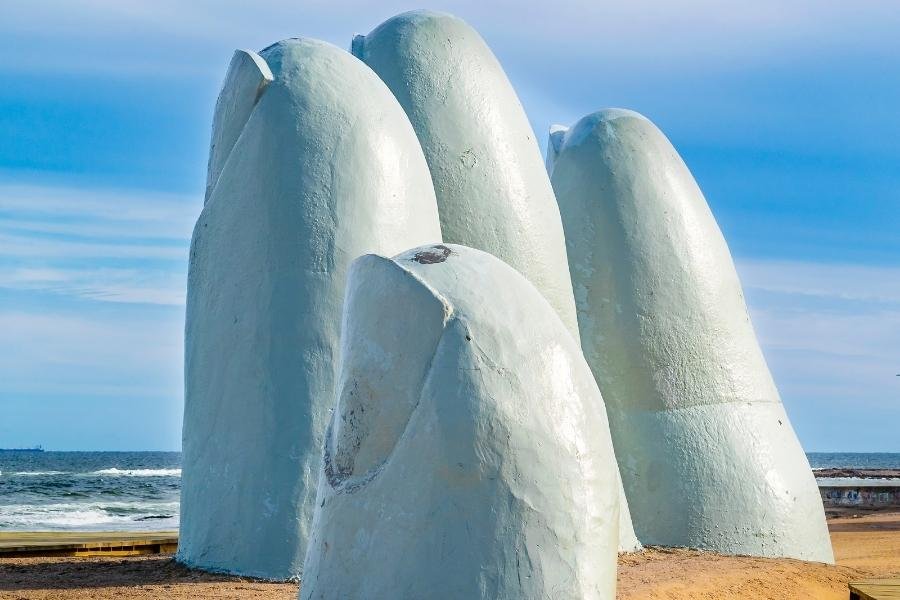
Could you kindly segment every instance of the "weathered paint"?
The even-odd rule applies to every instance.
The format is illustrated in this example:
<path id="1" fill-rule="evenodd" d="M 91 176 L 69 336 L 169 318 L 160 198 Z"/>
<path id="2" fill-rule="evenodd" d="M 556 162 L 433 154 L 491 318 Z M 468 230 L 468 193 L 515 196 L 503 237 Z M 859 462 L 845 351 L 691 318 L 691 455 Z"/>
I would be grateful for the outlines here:
<path id="1" fill-rule="evenodd" d="M 833 558 L 821 501 L 807 460 L 789 422 L 755 336 L 729 250 L 701 192 L 683 161 L 663 134 L 645 118 L 633 112 L 611 109 L 588 115 L 570 129 L 557 128 L 550 138 L 548 163 L 564 223 L 584 351 L 606 401 L 620 468 L 638 536 L 643 543 L 704 548 L 726 553 L 786 557 L 832 562 Z"/>
<path id="2" fill-rule="evenodd" d="M 428 11 L 412 11 L 391 18 L 365 36 L 356 36 L 351 51 L 365 62 L 386 82 L 410 117 L 431 169 L 445 241 L 466 245 L 493 254 L 523 274 L 542 293 L 577 339 L 578 327 L 559 212 L 533 131 L 521 104 L 502 67 L 480 35 L 464 21 L 450 15 Z M 623 493 L 622 550 L 639 549 Z"/>
<path id="3" fill-rule="evenodd" d="M 416 248 L 391 259 L 368 255 L 357 260 L 350 271 L 345 304 L 338 400 L 325 442 L 325 460 L 300 598 L 335 598 L 614 599 L 618 519 L 618 490 L 615 462 L 602 398 L 578 345 L 542 295 L 516 271 L 488 253 L 451 244 Z"/>
<path id="4" fill-rule="evenodd" d="M 260 53 L 275 76 L 262 93 L 238 137 L 196 225 L 191 250 L 186 321 L 184 453 L 180 548 L 177 558 L 190 566 L 272 579 L 296 578 L 301 570 L 320 468 L 322 440 L 334 399 L 341 313 L 346 275 L 351 260 L 368 252 L 394 253 L 415 244 L 440 241 L 439 219 L 427 165 L 407 117 L 383 83 L 360 61 L 330 44 L 304 39 L 279 42 Z M 242 94 L 223 91 L 217 110 L 224 114 L 238 114 L 221 101 L 223 97 L 243 101 Z"/>

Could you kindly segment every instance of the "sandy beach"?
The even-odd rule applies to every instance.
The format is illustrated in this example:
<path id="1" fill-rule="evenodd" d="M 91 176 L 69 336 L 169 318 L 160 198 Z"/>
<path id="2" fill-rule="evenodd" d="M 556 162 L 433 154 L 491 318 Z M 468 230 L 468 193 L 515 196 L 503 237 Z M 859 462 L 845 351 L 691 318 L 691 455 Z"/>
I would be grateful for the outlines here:
<path id="1" fill-rule="evenodd" d="M 799 599 L 844 600 L 848 597 L 847 582 L 862 578 L 900 576 L 900 512 L 829 519 L 829 527 L 837 562 L 834 566 L 799 561 L 726 556 L 692 550 L 649 548 L 640 553 L 620 556 L 617 598 L 623 600 L 652 599 L 678 600 Z M 296 597 L 297 585 L 268 583 L 189 570 L 175 563 L 170 554 L 137 557 L 67 558 L 0 558 L 0 598 L 22 600 L 74 599 L 175 598 L 292 599 Z"/>
<path id="2" fill-rule="evenodd" d="M 853 580 L 876 577 L 900 576 L 900 513 L 883 513 L 857 517 L 843 517 L 829 520 L 829 528 L 837 565 L 833 566 L 794 560 L 733 557 L 682 549 L 649 549 L 639 554 L 620 556 L 617 598 L 630 600 L 645 599 L 688 600 L 709 599 L 737 600 L 751 598 L 761 600 L 791 599 L 846 600 L 848 596 L 847 583 Z"/>

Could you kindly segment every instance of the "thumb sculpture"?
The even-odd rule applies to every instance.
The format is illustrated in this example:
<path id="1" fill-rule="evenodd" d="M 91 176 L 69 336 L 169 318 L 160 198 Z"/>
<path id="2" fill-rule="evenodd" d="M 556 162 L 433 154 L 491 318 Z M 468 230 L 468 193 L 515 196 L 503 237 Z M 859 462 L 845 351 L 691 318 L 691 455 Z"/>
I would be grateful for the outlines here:
<path id="1" fill-rule="evenodd" d="M 617 474 L 603 400 L 577 343 L 542 295 L 515 270 L 489 254 L 460 245 L 422 246 L 390 259 L 369 255 L 355 261 L 350 272 L 345 303 L 337 403 L 326 436 L 322 474 L 301 592 L 302 599 L 338 598 L 609 599 L 615 598 L 618 508 Z"/>
<path id="2" fill-rule="evenodd" d="M 701 192 L 683 161 L 663 134 L 647 119 L 631 111 L 610 109 L 586 116 L 570 129 L 556 128 L 551 135 L 548 162 L 565 229 L 584 352 L 607 403 L 611 429 L 637 533 L 644 543 L 702 548 L 727 553 L 834 562 L 821 501 L 810 467 L 789 422 L 755 336 L 729 250 Z"/>
<path id="3" fill-rule="evenodd" d="M 398 15 L 382 23 L 367 35 L 354 38 L 351 50 L 383 79 L 408 114 L 430 167 L 437 199 L 444 240 L 483 250 L 503 260 L 527 278 L 543 294 L 577 340 L 579 333 L 560 214 L 533 132 L 523 108 L 502 67 L 480 35 L 464 21 L 450 15 L 428 11 L 414 11 Z M 623 493 L 622 498 L 621 549 L 630 551 L 639 548 Z"/>
<path id="4" fill-rule="evenodd" d="M 427 165 L 407 116 L 383 83 L 362 63 L 337 47 L 315 40 L 296 39 L 279 42 L 257 54 L 239 50 L 232 63 L 216 108 L 210 156 L 208 199 L 195 227 L 191 248 L 185 338 L 185 398 L 181 527 L 178 560 L 194 567 L 271 579 L 296 578 L 301 572 L 320 468 L 322 440 L 333 402 L 346 271 L 353 259 L 367 252 L 395 253 L 413 245 L 441 241 L 439 219 Z"/>

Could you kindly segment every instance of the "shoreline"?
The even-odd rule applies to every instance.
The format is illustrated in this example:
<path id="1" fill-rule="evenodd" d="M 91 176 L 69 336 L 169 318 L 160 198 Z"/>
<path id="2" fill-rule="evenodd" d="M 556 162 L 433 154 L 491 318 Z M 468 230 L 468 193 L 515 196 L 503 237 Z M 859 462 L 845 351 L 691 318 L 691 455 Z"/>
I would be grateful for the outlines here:
<path id="1" fill-rule="evenodd" d="M 829 565 L 796 560 L 729 556 L 692 549 L 651 547 L 637 553 L 619 555 L 617 600 L 713 598 L 721 600 L 804 598 L 847 600 L 848 582 L 865 578 L 900 576 L 900 510 L 827 519 L 837 564 Z M 0 558 L 0 598 L 10 597 L 24 600 L 74 599 L 120 600 L 123 596 L 139 600 L 153 598 L 230 598 L 260 600 L 294 600 L 297 596 L 298 584 L 261 582 L 252 579 L 191 570 L 175 562 L 171 553 L 148 556 L 71 558 L 64 557 Z"/>
<path id="2" fill-rule="evenodd" d="M 876 479 L 887 480 L 896 479 L 900 480 L 900 469 L 875 469 L 853 468 L 812 468 L 814 475 L 817 479 L 829 479 L 833 478 L 846 479 Z"/>

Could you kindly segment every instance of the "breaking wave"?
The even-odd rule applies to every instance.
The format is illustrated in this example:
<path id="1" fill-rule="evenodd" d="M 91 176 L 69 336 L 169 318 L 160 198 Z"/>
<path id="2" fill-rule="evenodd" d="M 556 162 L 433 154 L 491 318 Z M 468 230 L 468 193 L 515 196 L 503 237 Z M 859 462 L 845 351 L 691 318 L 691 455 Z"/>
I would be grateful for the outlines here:
<path id="1" fill-rule="evenodd" d="M 177 529 L 179 524 L 179 501 L 181 478 L 180 455 L 176 453 L 154 452 L 64 452 L 47 451 L 30 453 L 0 453 L 0 531 L 120 531 Z"/>
<path id="2" fill-rule="evenodd" d="M 130 469 L 108 468 L 92 472 L 91 475 L 112 476 L 147 477 L 174 477 L 181 476 L 181 469 Z"/>
<path id="3" fill-rule="evenodd" d="M 178 529 L 178 502 L 87 502 L 85 503 L 64 503 L 0 505 L 0 529 L 35 531 L 44 530 L 67 530 Z"/>

